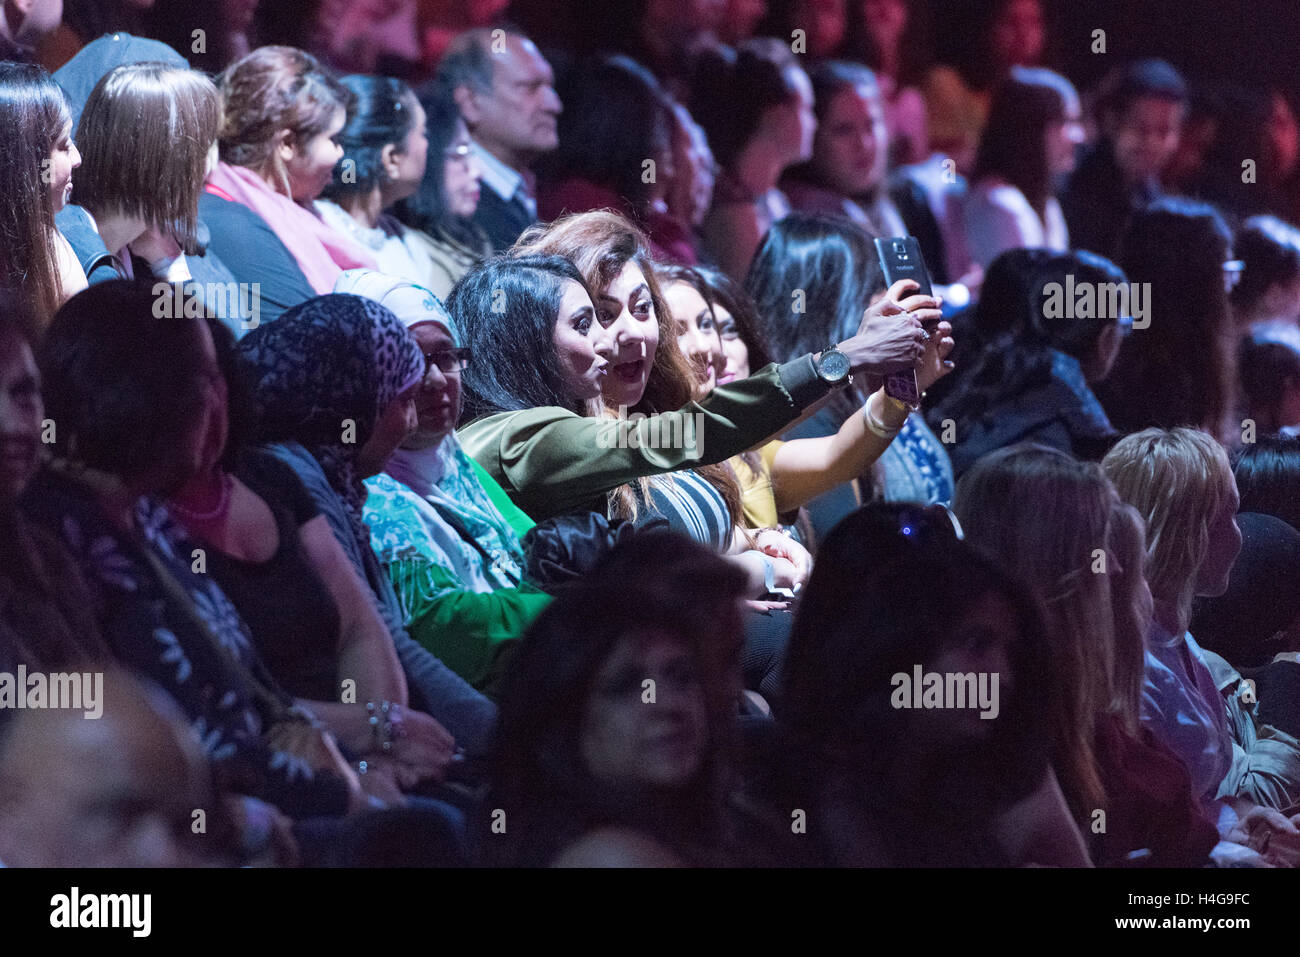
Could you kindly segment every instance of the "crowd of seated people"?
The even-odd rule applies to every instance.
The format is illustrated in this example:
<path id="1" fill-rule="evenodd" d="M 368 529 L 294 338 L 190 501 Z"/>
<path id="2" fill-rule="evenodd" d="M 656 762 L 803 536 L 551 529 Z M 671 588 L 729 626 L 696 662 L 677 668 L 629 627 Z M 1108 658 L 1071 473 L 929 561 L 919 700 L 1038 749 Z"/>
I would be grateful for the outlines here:
<path id="1" fill-rule="evenodd" d="M 1300 867 L 1300 255 L 1297 123 L 1285 89 L 1252 99 L 1201 85 L 1164 60 L 1128 58 L 1088 85 L 1059 71 L 1050 3 L 1022 0 L 973 3 L 960 52 L 923 0 L 634 3 L 629 16 L 562 22 L 563 0 L 472 3 L 252 0 L 26 0 L 0 9 L 0 673 L 98 675 L 102 720 L 63 706 L 0 710 L 0 864 L 8 866 L 641 866 Z M 933 284 L 888 278 L 874 239 L 915 236 Z M 1258 194 L 1229 182 L 1226 143 L 1243 136 L 1260 145 Z M 192 807 L 209 809 L 205 840 L 188 827 Z M 111 827 L 85 817 L 111 793 Z"/>

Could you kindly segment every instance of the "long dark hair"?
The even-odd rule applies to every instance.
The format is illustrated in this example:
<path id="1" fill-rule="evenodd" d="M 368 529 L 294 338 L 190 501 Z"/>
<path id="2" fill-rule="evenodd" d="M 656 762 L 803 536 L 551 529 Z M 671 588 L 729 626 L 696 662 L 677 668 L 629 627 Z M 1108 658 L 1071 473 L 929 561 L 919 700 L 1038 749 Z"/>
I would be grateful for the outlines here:
<path id="1" fill-rule="evenodd" d="M 1119 263 L 1133 283 L 1150 283 L 1149 328 L 1137 330 L 1125 342 L 1113 373 L 1098 391 L 1115 426 L 1125 432 L 1152 426 L 1167 428 L 1185 424 L 1201 427 L 1222 439 L 1235 395 L 1234 343 L 1222 268 L 1230 250 L 1230 234 L 1221 216 L 1210 205 L 1167 197 L 1134 214 L 1121 243 Z"/>
<path id="2" fill-rule="evenodd" d="M 578 64 L 564 75 L 557 90 L 565 107 L 558 120 L 559 147 L 543 162 L 538 175 L 552 183 L 575 177 L 613 190 L 638 214 L 644 214 L 655 188 L 653 179 L 647 182 L 643 174 L 643 163 L 649 159 L 662 166 L 671 149 L 672 119 L 668 102 L 653 75 L 634 60 L 622 55 L 604 56 Z"/>
<path id="3" fill-rule="evenodd" d="M 1053 192 L 1053 177 L 1045 135 L 1049 127 L 1066 119 L 1067 99 L 1075 95 L 1066 78 L 1046 70 L 1013 68 L 1011 76 L 998 87 L 979 145 L 972 173 L 972 183 L 988 177 L 1002 178 L 1021 191 L 1040 219 L 1044 219 L 1046 205 Z"/>
<path id="4" fill-rule="evenodd" d="M 855 335 L 870 298 L 883 282 L 870 237 L 855 225 L 836 218 L 795 213 L 782 219 L 769 229 L 750 267 L 743 286 L 757 306 L 762 339 L 774 361 L 785 362 L 811 352 L 818 352 Z"/>
<path id="5" fill-rule="evenodd" d="M 0 194 L 6 198 L 0 205 L 0 286 L 16 291 L 27 302 L 37 329 L 47 324 L 58 307 L 61 296 L 61 282 L 57 265 L 54 212 L 43 175 L 49 168 L 51 155 L 72 121 L 66 97 L 59 85 L 39 66 L 4 62 L 0 67 Z"/>
<path id="6" fill-rule="evenodd" d="M 342 196 L 368 194 L 383 180 L 382 155 L 384 148 L 391 144 L 402 150 L 415 121 L 415 94 L 405 82 L 393 78 L 358 75 L 348 75 L 338 81 L 352 94 L 353 100 L 346 123 L 337 140 L 344 150 L 344 157 L 335 168 L 332 181 L 323 190 L 322 197 L 336 201 Z"/>
<path id="7" fill-rule="evenodd" d="M 445 184 L 446 153 L 463 121 L 453 96 L 453 88 L 444 82 L 433 82 L 419 92 L 419 100 L 426 113 L 426 129 L 428 141 L 428 160 L 424 176 L 416 193 L 394 205 L 394 213 L 405 225 L 420 230 L 441 241 L 460 247 L 475 255 L 482 255 L 487 246 L 487 240 L 481 230 L 470 221 L 455 215 L 450 211 Z"/>
<path id="8" fill-rule="evenodd" d="M 780 725 L 789 760 L 792 797 L 810 800 L 825 794 L 831 780 L 848 778 L 855 784 L 853 800 L 880 822 L 879 837 L 891 862 L 950 866 L 956 858 L 995 854 L 985 846 L 966 847 L 961 842 L 986 831 L 991 817 L 1037 787 L 1046 768 L 1047 734 L 1039 713 L 1043 701 L 1052 700 L 1056 677 L 1041 645 L 1042 620 L 1034 599 L 980 553 L 956 537 L 952 523 L 935 508 L 909 504 L 872 504 L 850 514 L 826 537 L 795 617 L 785 664 Z M 891 676 L 929 665 L 949 648 L 970 607 L 991 594 L 1011 605 L 1021 639 L 1008 649 L 1015 686 L 1008 700 L 1001 700 L 989 737 L 976 745 L 966 741 L 900 766 L 899 752 L 908 748 L 908 713 L 892 706 Z M 923 814 L 924 825 L 894 829 L 892 825 Z M 942 602 L 914 583 L 932 583 Z"/>
<path id="9" fill-rule="evenodd" d="M 529 228 L 514 247 L 525 252 L 536 251 L 562 255 L 573 262 L 586 278 L 588 288 L 596 294 L 609 286 L 629 262 L 642 271 L 658 324 L 659 340 L 641 400 L 629 412 L 651 415 L 679 409 L 693 399 L 695 377 L 692 369 L 678 347 L 674 320 L 663 297 L 658 265 L 651 260 L 649 242 L 644 233 L 628 220 L 614 212 L 597 210 L 566 216 L 549 225 Z M 741 494 L 733 472 L 725 463 L 700 464 L 693 470 L 706 479 L 724 499 L 734 522 L 741 519 Z M 635 519 L 639 507 L 631 484 L 611 491 L 611 514 Z M 650 498 L 651 479 L 644 477 L 638 481 L 643 497 Z"/>
<path id="10" fill-rule="evenodd" d="M 571 393 L 561 374 L 553 337 L 565 281 L 574 281 L 591 293 L 579 270 L 568 260 L 558 255 L 532 255 L 513 258 L 492 257 L 472 268 L 452 289 L 445 304 L 474 360 L 461 374 L 465 400 L 462 422 L 493 413 L 557 406 L 584 415 L 583 403 Z"/>
<path id="11" fill-rule="evenodd" d="M 486 815 L 480 830 L 484 857 L 491 863 L 542 867 L 580 836 L 602 826 L 632 828 L 677 850 L 718 851 L 727 843 L 725 797 L 731 782 L 728 756 L 733 730 L 739 647 L 738 620 L 721 620 L 744 592 L 743 574 L 704 547 L 672 532 L 643 535 L 614 549 L 584 580 L 558 595 L 528 631 L 504 679 L 492 753 L 491 790 L 486 806 L 506 813 L 506 832 L 491 835 Z M 689 784 L 674 791 L 638 788 L 597 780 L 589 773 L 581 749 L 583 722 L 597 672 L 621 639 L 646 632 L 666 633 L 683 642 L 695 660 L 707 703 L 710 733 L 705 764 Z"/>
<path id="12" fill-rule="evenodd" d="M 1077 285 L 1090 284 L 1094 289 L 1107 284 L 1125 284 L 1126 276 L 1113 262 L 1089 252 L 1081 250 L 1053 255 L 1034 270 L 1031 290 L 1026 297 L 1026 325 L 991 337 L 973 361 L 970 372 L 961 379 L 956 388 L 928 411 L 927 418 L 935 426 L 949 417 L 961 425 L 995 414 L 999 401 L 1048 384 L 1052 374 L 1054 349 L 1085 362 L 1092 356 L 1102 331 L 1119 319 L 1102 309 L 1095 310 L 1099 315 L 1083 316 L 1068 308 L 1061 317 L 1045 319 L 1043 306 L 1052 284 L 1065 288 L 1069 275 Z"/>

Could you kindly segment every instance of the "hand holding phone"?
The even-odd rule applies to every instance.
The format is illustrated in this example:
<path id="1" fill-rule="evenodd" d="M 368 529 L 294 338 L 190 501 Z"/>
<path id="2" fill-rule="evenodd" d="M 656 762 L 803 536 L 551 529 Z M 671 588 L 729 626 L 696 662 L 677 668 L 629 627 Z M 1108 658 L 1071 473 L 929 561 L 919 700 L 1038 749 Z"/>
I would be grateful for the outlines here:
<path id="1" fill-rule="evenodd" d="M 920 286 L 919 294 L 932 296 L 932 285 L 922 257 L 918 241 L 913 236 L 902 237 L 878 238 L 874 240 L 887 286 L 892 288 L 900 280 L 912 280 Z M 886 394 L 915 408 L 920 407 L 921 393 L 915 369 L 890 374 L 886 377 L 884 387 Z"/>

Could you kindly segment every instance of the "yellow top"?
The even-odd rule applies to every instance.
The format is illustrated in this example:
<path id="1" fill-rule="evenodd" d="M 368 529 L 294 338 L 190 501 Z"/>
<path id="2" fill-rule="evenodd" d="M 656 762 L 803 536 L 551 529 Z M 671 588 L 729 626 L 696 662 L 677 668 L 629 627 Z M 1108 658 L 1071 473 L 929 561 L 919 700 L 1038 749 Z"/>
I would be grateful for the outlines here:
<path id="1" fill-rule="evenodd" d="M 777 453 L 784 443 L 774 440 L 759 448 L 759 468 L 757 472 L 751 469 L 747 462 L 738 455 L 729 460 L 737 476 L 742 492 L 742 507 L 746 528 L 769 528 L 777 525 L 779 521 L 772 482 L 772 466 Z"/>

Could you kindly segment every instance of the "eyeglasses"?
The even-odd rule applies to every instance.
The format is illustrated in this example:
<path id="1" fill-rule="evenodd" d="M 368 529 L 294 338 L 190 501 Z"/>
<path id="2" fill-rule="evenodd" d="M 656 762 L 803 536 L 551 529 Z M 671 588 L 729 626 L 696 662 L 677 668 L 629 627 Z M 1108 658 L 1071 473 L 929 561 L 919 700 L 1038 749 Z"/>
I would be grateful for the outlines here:
<path id="1" fill-rule="evenodd" d="M 468 144 L 463 143 L 443 150 L 443 155 L 447 161 L 458 161 L 467 166 L 473 154 L 473 148 Z"/>
<path id="2" fill-rule="evenodd" d="M 1231 292 L 1240 280 L 1246 264 L 1240 260 L 1231 260 L 1223 264 L 1224 281 L 1226 291 Z"/>
<path id="3" fill-rule="evenodd" d="M 443 374 L 457 374 L 465 370 L 469 363 L 471 355 L 470 350 L 463 348 L 457 348 L 435 353 L 425 353 L 424 357 L 426 364 L 426 376 L 435 365 Z"/>

